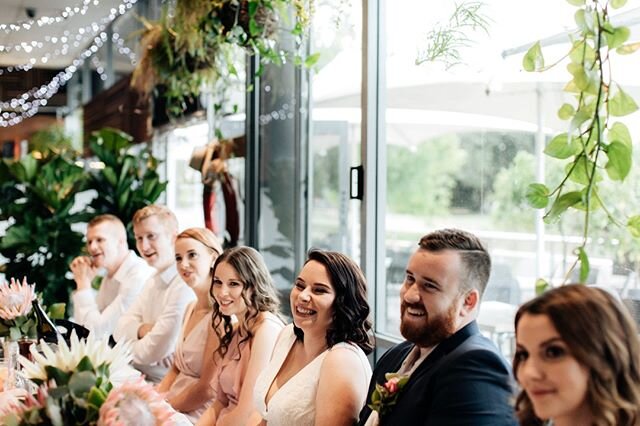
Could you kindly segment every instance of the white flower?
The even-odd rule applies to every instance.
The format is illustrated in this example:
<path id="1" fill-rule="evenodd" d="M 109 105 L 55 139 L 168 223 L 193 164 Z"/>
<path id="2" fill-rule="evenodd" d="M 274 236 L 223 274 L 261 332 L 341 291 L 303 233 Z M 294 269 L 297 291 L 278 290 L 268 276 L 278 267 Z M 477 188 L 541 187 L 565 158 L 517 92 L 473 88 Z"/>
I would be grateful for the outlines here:
<path id="1" fill-rule="evenodd" d="M 109 365 L 109 376 L 113 376 L 128 370 L 128 365 L 131 360 L 131 352 L 129 343 L 117 344 L 114 348 L 109 347 L 107 339 L 96 339 L 92 332 L 86 340 L 79 340 L 74 330 L 71 335 L 70 348 L 61 336 L 58 337 L 58 349 L 54 352 L 44 341 L 40 342 L 41 355 L 37 349 L 37 345 L 32 345 L 30 351 L 34 361 L 30 361 L 20 355 L 19 360 L 24 369 L 26 376 L 31 379 L 38 379 L 44 381 L 49 379 L 45 370 L 45 366 L 53 366 L 65 372 L 73 372 L 83 357 L 87 356 L 95 368 L 105 363 Z"/>
<path id="2" fill-rule="evenodd" d="M 35 298 L 35 293 L 34 286 L 27 283 L 26 278 L 23 279 L 22 283 L 12 277 L 10 283 L 5 282 L 0 284 L 0 317 L 4 320 L 13 320 L 18 317 L 26 315 L 32 310 L 32 302 Z"/>

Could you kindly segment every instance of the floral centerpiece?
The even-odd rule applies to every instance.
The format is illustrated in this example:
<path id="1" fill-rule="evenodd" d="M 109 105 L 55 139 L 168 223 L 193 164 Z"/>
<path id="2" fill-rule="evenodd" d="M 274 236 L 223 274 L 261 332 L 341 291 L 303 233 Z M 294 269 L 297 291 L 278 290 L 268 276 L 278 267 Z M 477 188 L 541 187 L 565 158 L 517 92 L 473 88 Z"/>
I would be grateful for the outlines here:
<path id="1" fill-rule="evenodd" d="M 91 335 L 85 340 L 80 340 L 74 332 L 69 345 L 60 337 L 56 352 L 44 342 L 40 343 L 40 354 L 35 346 L 31 347 L 32 361 L 20 356 L 25 375 L 38 386 L 36 394 L 20 398 L 8 398 L 4 406 L 0 403 L 0 424 L 11 426 L 38 425 L 95 425 L 99 424 L 120 425 L 170 425 L 172 413 L 168 404 L 164 403 L 161 397 L 140 379 L 115 388 L 113 383 L 123 383 L 133 370 L 128 366 L 131 359 L 129 346 L 119 344 L 110 349 L 107 340 L 97 340 Z M 127 403 L 122 403 L 123 395 L 127 395 Z"/>
<path id="2" fill-rule="evenodd" d="M 27 283 L 26 278 L 21 282 L 12 278 L 9 283 L 0 283 L 0 335 L 11 340 L 18 340 L 23 337 L 36 338 L 36 320 L 32 314 L 32 301 L 36 298 L 34 285 Z"/>

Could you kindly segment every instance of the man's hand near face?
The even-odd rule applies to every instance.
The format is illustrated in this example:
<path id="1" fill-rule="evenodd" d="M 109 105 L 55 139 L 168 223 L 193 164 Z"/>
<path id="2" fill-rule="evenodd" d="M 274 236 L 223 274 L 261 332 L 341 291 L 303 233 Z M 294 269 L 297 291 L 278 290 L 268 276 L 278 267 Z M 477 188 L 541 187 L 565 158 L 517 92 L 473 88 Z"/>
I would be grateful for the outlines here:
<path id="1" fill-rule="evenodd" d="M 78 256 L 70 263 L 70 269 L 73 274 L 75 283 L 76 281 L 77 290 L 83 290 L 91 288 L 91 284 L 94 278 L 96 277 L 98 270 L 92 263 L 91 258 L 87 256 Z"/>

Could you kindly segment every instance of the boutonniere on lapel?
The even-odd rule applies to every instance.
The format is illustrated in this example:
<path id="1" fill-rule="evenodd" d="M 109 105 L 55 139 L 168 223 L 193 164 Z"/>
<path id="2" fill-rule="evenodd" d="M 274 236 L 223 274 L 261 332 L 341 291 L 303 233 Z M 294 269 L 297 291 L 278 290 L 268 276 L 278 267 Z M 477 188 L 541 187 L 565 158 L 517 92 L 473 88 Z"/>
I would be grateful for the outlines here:
<path id="1" fill-rule="evenodd" d="M 377 384 L 371 396 L 371 404 L 368 405 L 372 410 L 376 411 L 381 415 L 387 413 L 396 403 L 402 389 L 409 380 L 409 376 L 396 373 L 387 373 L 385 376 L 386 382 L 383 384 Z"/>

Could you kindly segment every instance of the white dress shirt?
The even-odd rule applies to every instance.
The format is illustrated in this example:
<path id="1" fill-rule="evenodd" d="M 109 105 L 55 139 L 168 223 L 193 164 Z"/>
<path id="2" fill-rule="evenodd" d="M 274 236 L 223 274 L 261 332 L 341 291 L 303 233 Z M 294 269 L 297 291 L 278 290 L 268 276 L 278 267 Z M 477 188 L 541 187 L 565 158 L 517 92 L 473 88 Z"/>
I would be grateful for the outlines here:
<path id="1" fill-rule="evenodd" d="M 184 282 L 177 273 L 175 264 L 165 270 L 152 276 L 145 285 L 142 291 L 128 311 L 119 320 L 114 333 L 115 341 L 127 340 L 132 342 L 132 349 L 134 366 L 147 375 L 148 380 L 159 381 L 166 373 L 171 364 L 173 355 L 187 305 L 196 299 L 195 293 Z M 152 329 L 142 338 L 138 340 L 138 330 L 142 324 L 153 324 Z"/>
<path id="2" fill-rule="evenodd" d="M 104 277 L 97 293 L 91 288 L 74 291 L 72 297 L 74 308 L 74 320 L 101 338 L 110 336 L 113 332 L 119 319 L 128 309 L 142 290 L 146 281 L 155 273 L 155 269 L 151 267 L 142 259 L 136 255 L 133 251 L 129 251 L 125 259 L 112 277 Z"/>

